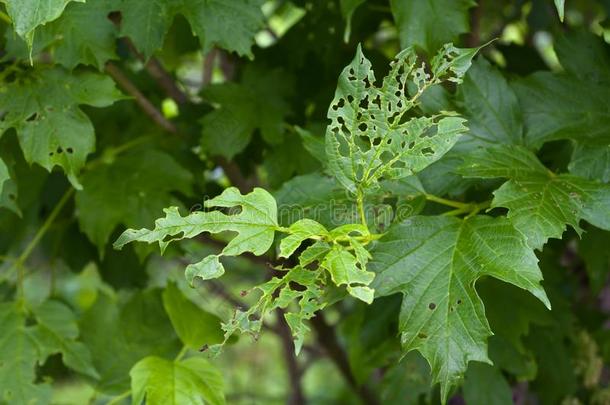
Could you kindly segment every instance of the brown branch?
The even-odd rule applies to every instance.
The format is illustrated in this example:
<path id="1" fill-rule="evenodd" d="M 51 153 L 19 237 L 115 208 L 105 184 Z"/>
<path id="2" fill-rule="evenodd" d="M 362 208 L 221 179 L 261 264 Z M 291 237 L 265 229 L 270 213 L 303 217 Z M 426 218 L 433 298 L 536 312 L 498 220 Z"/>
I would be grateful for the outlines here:
<path id="1" fill-rule="evenodd" d="M 470 31 L 468 35 L 467 41 L 467 46 L 471 47 L 475 47 L 480 45 L 480 30 L 481 20 L 483 8 L 483 2 L 484 1 L 480 0 L 477 5 L 473 7 L 470 11 Z"/>
<path id="2" fill-rule="evenodd" d="M 132 53 L 143 63 L 146 70 L 150 76 L 154 79 L 170 98 L 172 98 L 178 105 L 183 105 L 189 102 L 188 96 L 179 88 L 174 79 L 165 69 L 157 58 L 153 56 L 147 60 L 137 49 L 133 43 L 129 38 L 125 38 L 125 42 Z"/>
<path id="3" fill-rule="evenodd" d="M 173 134 L 177 134 L 177 129 L 170 121 L 166 119 L 160 111 L 151 103 L 119 68 L 111 62 L 106 63 L 105 70 L 121 88 L 128 94 L 134 98 L 136 102 L 145 113 L 158 125 L 167 131 Z"/>
<path id="4" fill-rule="evenodd" d="M 242 194 L 244 194 L 252 190 L 254 186 L 253 182 L 242 174 L 241 170 L 238 165 L 234 161 L 230 161 L 223 157 L 216 157 L 214 160 L 223 170 L 225 174 L 231 183 L 233 185 L 239 189 Z"/>
<path id="5" fill-rule="evenodd" d="M 318 342 L 322 345 L 330 359 L 334 362 L 345 379 L 349 384 L 360 396 L 363 402 L 368 405 L 376 405 L 380 403 L 372 391 L 365 385 L 359 385 L 351 370 L 347 355 L 339 343 L 335 331 L 327 322 L 322 312 L 318 312 L 314 318 L 312 318 L 311 323 L 317 334 Z"/>
<path id="6" fill-rule="evenodd" d="M 205 56 L 203 66 L 202 86 L 204 87 L 208 86 L 211 82 L 215 63 L 218 52 L 216 48 L 211 49 Z"/>

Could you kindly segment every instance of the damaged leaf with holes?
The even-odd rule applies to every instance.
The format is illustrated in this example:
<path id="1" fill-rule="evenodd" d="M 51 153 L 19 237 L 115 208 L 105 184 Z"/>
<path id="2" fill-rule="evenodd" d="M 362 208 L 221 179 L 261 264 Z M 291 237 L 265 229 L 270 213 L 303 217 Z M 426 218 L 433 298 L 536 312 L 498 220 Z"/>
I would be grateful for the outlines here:
<path id="1" fill-rule="evenodd" d="M 460 83 L 478 49 L 461 49 L 447 43 L 428 65 L 420 59 L 413 48 L 408 48 L 399 53 L 392 62 L 389 73 L 378 87 L 370 61 L 364 56 L 359 46 L 354 60 L 341 73 L 335 96 L 328 111 L 328 117 L 331 121 L 326 131 L 326 154 L 331 172 L 344 187 L 353 192 L 363 189 L 376 187 L 380 179 L 399 179 L 418 172 L 439 159 L 456 143 L 460 135 L 466 132 L 465 120 L 453 112 L 440 111 L 432 115 L 423 115 L 419 107 L 421 95 L 430 87 L 445 82 Z"/>
<path id="2" fill-rule="evenodd" d="M 217 256 L 236 256 L 246 252 L 250 252 L 256 255 L 261 255 L 269 249 L 273 242 L 275 232 L 278 228 L 277 219 L 277 207 L 275 199 L 264 189 L 256 188 L 251 193 L 243 195 L 234 187 L 230 187 L 217 197 L 204 202 L 204 208 L 217 208 L 213 210 L 193 212 L 183 217 L 176 206 L 164 209 L 166 216 L 157 220 L 154 229 L 150 230 L 145 228 L 137 230 L 131 229 L 126 230 L 114 243 L 115 248 L 120 249 L 126 244 L 136 241 L 151 243 L 158 243 L 162 252 L 166 249 L 169 243 L 187 238 L 193 238 L 205 232 L 214 234 L 226 231 L 232 231 L 238 233 Z M 217 259 L 211 264 L 209 255 L 199 263 L 187 267 L 187 275 L 190 283 L 202 272 L 202 279 L 209 279 L 209 265 L 215 266 L 214 274 L 220 275 L 225 272 L 221 264 Z M 222 212 L 224 208 L 228 213 Z"/>
<path id="3" fill-rule="evenodd" d="M 31 164 L 35 163 L 50 171 L 56 166 L 60 166 L 76 189 L 82 189 L 79 179 L 79 174 L 85 163 L 88 155 L 95 151 L 95 131 L 89 118 L 78 106 L 85 105 L 96 107 L 106 107 L 123 97 L 109 77 L 90 72 L 77 74 L 72 74 L 60 68 L 37 68 L 18 75 L 12 83 L 0 88 L 0 104 L 5 112 L 0 122 L 0 136 L 10 128 L 14 128 L 26 161 Z"/>

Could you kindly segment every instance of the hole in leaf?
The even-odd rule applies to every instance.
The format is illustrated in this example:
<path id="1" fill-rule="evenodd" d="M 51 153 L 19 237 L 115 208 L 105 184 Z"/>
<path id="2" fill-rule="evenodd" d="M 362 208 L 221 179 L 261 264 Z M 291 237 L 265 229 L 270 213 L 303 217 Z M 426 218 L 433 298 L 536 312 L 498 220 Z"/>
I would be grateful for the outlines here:
<path id="1" fill-rule="evenodd" d="M 368 100 L 368 96 L 367 96 L 361 100 L 359 104 L 359 107 L 363 109 L 368 109 L 368 104 L 369 104 Z"/>
<path id="2" fill-rule="evenodd" d="M 458 305 L 462 303 L 462 300 L 460 299 L 458 299 L 457 302 Z"/>
<path id="3" fill-rule="evenodd" d="M 359 124 L 358 129 L 363 132 L 367 130 L 367 124 L 364 122 L 363 122 Z"/>
<path id="4" fill-rule="evenodd" d="M 62 147 L 60 146 L 59 146 L 56 151 L 58 154 L 61 154 L 63 151 Z"/>
<path id="5" fill-rule="evenodd" d="M 185 234 L 184 231 L 181 231 L 181 232 L 175 235 L 167 235 L 163 238 L 163 242 L 169 242 L 175 239 L 179 239 L 183 238 Z"/>
<path id="6" fill-rule="evenodd" d="M 66 152 L 70 154 L 72 154 L 74 152 L 72 147 L 68 147 L 67 149 L 66 147 Z"/>
<path id="7" fill-rule="evenodd" d="M 421 150 L 422 155 L 423 154 L 429 156 L 434 154 L 434 150 L 430 147 L 427 147 Z"/>
<path id="8" fill-rule="evenodd" d="M 436 304 L 434 303 L 430 303 L 428 307 L 430 310 L 434 310 L 436 308 Z"/>
<path id="9" fill-rule="evenodd" d="M 26 120 L 26 121 L 30 122 L 36 120 L 38 116 L 37 113 L 34 113 L 30 115 Z"/>

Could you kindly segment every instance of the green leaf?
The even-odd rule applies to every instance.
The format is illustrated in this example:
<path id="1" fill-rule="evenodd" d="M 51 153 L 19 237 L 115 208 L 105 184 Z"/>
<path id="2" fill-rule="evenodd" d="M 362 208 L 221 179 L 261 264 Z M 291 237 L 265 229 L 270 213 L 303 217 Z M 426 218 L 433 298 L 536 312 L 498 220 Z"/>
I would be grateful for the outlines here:
<path id="1" fill-rule="evenodd" d="M 499 369 L 488 364 L 473 362 L 469 364 L 465 379 L 463 388 L 465 401 L 469 405 L 513 405 L 513 396 L 511 388 Z"/>
<path id="2" fill-rule="evenodd" d="M 198 36 L 204 53 L 208 52 L 215 46 L 244 55 L 251 56 L 251 47 L 254 41 L 254 36 L 263 26 L 264 17 L 260 8 L 261 4 L 260 0 L 152 0 L 148 1 L 132 0 L 124 0 L 121 8 L 122 18 L 122 31 L 124 35 L 129 36 L 136 46 L 148 58 L 163 45 L 163 41 L 176 15 L 181 14 L 187 19 L 194 34 Z"/>
<path id="3" fill-rule="evenodd" d="M 211 86 L 204 91 L 204 97 L 216 108 L 201 119 L 202 127 L 202 145 L 205 152 L 215 155 L 222 155 L 230 159 L 246 147 L 256 129 L 260 130 L 263 139 L 270 144 L 279 144 L 284 138 L 284 119 L 290 112 L 290 107 L 285 99 L 293 92 L 290 78 L 279 70 L 268 72 L 248 65 L 240 83 L 230 82 Z"/>
<path id="4" fill-rule="evenodd" d="M 531 152 L 521 147 L 500 146 L 476 151 L 465 158 L 465 164 L 460 170 L 465 176 L 486 178 L 505 177 L 511 179 L 494 192 L 492 207 L 504 207 L 509 209 L 508 216 L 517 228 L 527 236 L 529 245 L 540 250 L 549 238 L 561 238 L 568 224 L 580 233 L 579 223 L 582 218 L 594 225 L 604 229 L 610 229 L 610 186 L 567 174 L 556 175 L 545 168 Z"/>
<path id="5" fill-rule="evenodd" d="M 14 28 L 18 35 L 22 37 L 31 48 L 34 38 L 34 30 L 38 27 L 56 19 L 62 14 L 66 5 L 72 1 L 83 2 L 86 0 L 3 0 L 6 6 L 7 11 L 13 22 Z"/>
<path id="6" fill-rule="evenodd" d="M 529 384 L 537 391 L 541 399 L 541 403 L 548 404 L 554 404 L 559 403 L 565 398 L 576 392 L 578 388 L 575 365 L 572 359 L 573 351 L 573 346 L 567 344 L 568 337 L 559 327 L 549 328 L 536 327 L 527 339 L 528 345 L 535 354 L 536 360 L 539 366 L 537 375 L 535 380 Z"/>
<path id="7" fill-rule="evenodd" d="M 399 32 L 400 43 L 403 48 L 414 45 L 424 50 L 429 54 L 436 52 L 444 43 L 456 41 L 460 35 L 469 31 L 469 15 L 468 10 L 477 4 L 472 0 L 423 0 L 415 1 L 391 0 L 390 3 L 395 22 Z"/>
<path id="8" fill-rule="evenodd" d="M 188 238 L 192 238 L 204 232 L 217 233 L 225 231 L 232 231 L 240 233 L 226 245 L 222 253 L 226 255 L 238 255 L 247 251 L 260 255 L 266 252 L 272 244 L 275 231 L 277 227 L 277 210 L 276 203 L 272 196 L 263 189 L 258 188 L 246 195 L 241 195 L 237 188 L 233 187 L 224 190 L 222 194 L 204 202 L 205 208 L 227 208 L 242 207 L 240 212 L 228 215 L 218 210 L 205 212 L 193 212 L 185 217 L 181 217 L 176 206 L 165 209 L 166 217 L 156 221 L 154 230 L 142 229 L 125 231 L 114 244 L 115 248 L 121 249 L 125 244 L 135 241 L 141 241 L 151 243 L 158 242 L 162 250 L 172 241 Z"/>
<path id="9" fill-rule="evenodd" d="M 325 256 L 321 264 L 322 267 L 328 270 L 335 285 L 339 286 L 343 285 L 347 285 L 347 291 L 353 296 L 369 304 L 373 301 L 374 289 L 367 287 L 375 279 L 375 274 L 365 269 L 355 256 L 346 250 L 339 247 L 334 247 Z"/>
<path id="10" fill-rule="evenodd" d="M 5 183 L 9 181 L 10 179 L 8 168 L 2 159 L 0 159 L 0 196 L 3 196 L 5 192 L 4 190 L 5 186 Z M 4 206 L 3 199 L 0 199 L 0 206 Z"/>
<path id="11" fill-rule="evenodd" d="M 2 159 L 0 159 L 0 193 L 2 190 L 2 188 L 5 182 L 10 179 L 10 177 L 7 166 L 6 165 Z"/>
<path id="12" fill-rule="evenodd" d="M 125 244 L 135 241 L 140 241 L 150 243 L 158 242 L 162 252 L 171 241 L 192 238 L 204 232 L 217 233 L 227 231 L 233 231 L 239 233 L 223 248 L 222 255 L 235 256 L 245 252 L 251 252 L 257 255 L 262 255 L 271 247 L 277 227 L 277 207 L 274 198 L 263 189 L 258 188 L 246 195 L 241 195 L 235 186 L 224 190 L 222 194 L 203 203 L 206 208 L 226 208 L 233 209 L 240 206 L 240 212 L 226 214 L 218 210 L 202 212 L 194 212 L 184 217 L 179 214 L 177 206 L 164 209 L 166 216 L 157 220 L 153 230 L 145 229 L 136 230 L 128 229 L 114 243 L 115 249 L 121 249 Z"/>
<path id="13" fill-rule="evenodd" d="M 51 393 L 51 387 L 47 384 L 35 384 L 36 375 L 35 370 L 36 365 L 42 363 L 45 358 L 41 353 L 36 335 L 37 326 L 26 326 L 26 319 L 15 303 L 0 303 L 0 310 L 0 351 L 0 401 L 4 403 L 27 404 L 45 404 L 50 403 Z"/>
<path id="14" fill-rule="evenodd" d="M 463 164 L 459 169 L 460 174 L 468 177 L 485 178 L 494 178 L 498 177 L 513 178 L 522 178 L 535 177 L 543 175 L 551 174 L 532 152 L 522 147 L 509 145 L 503 145 L 484 149 L 482 148 L 462 156 Z"/>
<path id="15" fill-rule="evenodd" d="M 610 246 L 610 232 L 590 227 L 584 234 L 578 245 L 578 252 L 580 257 L 584 262 L 588 278 L 589 284 L 594 293 L 599 293 L 605 285 L 610 269 L 610 250 L 606 247 Z"/>
<path id="16" fill-rule="evenodd" d="M 163 293 L 163 305 L 177 334 L 185 346 L 198 351 L 202 346 L 214 344 L 222 342 L 223 338 L 220 321 L 220 318 L 208 312 L 204 311 L 184 296 L 175 283 L 169 283 Z"/>
<path id="17" fill-rule="evenodd" d="M 54 40 L 52 46 L 54 50 L 53 55 L 55 61 L 70 69 L 80 64 L 95 66 L 98 70 L 103 70 L 105 63 L 109 60 L 117 58 L 115 51 L 116 44 L 117 28 L 108 17 L 109 13 L 116 9 L 117 0 L 87 0 L 85 4 L 74 3 L 67 6 L 65 11 L 60 18 L 44 27 L 40 30 L 42 35 L 52 36 Z"/>
<path id="18" fill-rule="evenodd" d="M 129 388 L 129 371 L 135 363 L 147 356 L 173 357 L 177 355 L 181 346 L 163 306 L 161 290 L 141 290 L 119 302 L 116 296 L 108 292 L 99 291 L 95 302 L 82 316 L 79 322 L 82 339 L 91 352 L 94 364 L 101 377 L 95 387 L 98 391 L 114 395 L 118 395 Z"/>
<path id="19" fill-rule="evenodd" d="M 280 250 L 279 257 L 287 258 L 293 254 L 303 241 L 313 236 L 329 236 L 329 234 L 325 227 L 313 220 L 309 219 L 302 219 L 292 224 L 288 229 L 289 235 L 282 239 L 280 243 Z"/>
<path id="20" fill-rule="evenodd" d="M 561 22 L 565 21 L 564 20 L 564 14 L 565 0 L 554 0 L 554 3 L 556 8 Z"/>
<path id="21" fill-rule="evenodd" d="M 108 77 L 92 73 L 77 73 L 69 75 L 62 69 L 41 69 L 33 71 L 32 75 L 14 82 L 0 89 L 0 102 L 6 113 L 0 121 L 0 133 L 10 128 L 15 128 L 25 158 L 28 163 L 37 163 L 49 171 L 55 166 L 61 166 L 71 182 L 77 189 L 82 189 L 77 177 L 84 164 L 88 155 L 95 150 L 94 129 L 89 119 L 78 106 L 83 104 L 98 107 L 106 107 L 122 97 L 115 87 L 113 81 Z"/>
<path id="22" fill-rule="evenodd" d="M 610 98 L 610 86 L 602 86 L 592 81 L 580 81 L 569 75 L 544 72 L 538 72 L 524 79 L 519 80 L 513 83 L 513 87 L 519 99 L 522 108 L 526 130 L 525 135 L 526 144 L 537 149 L 545 142 L 560 139 L 571 139 L 582 142 L 610 143 L 610 116 L 608 112 L 606 101 Z"/>
<path id="23" fill-rule="evenodd" d="M 79 333 L 75 315 L 69 307 L 58 301 L 50 300 L 33 309 L 34 315 L 39 325 L 38 334 L 42 352 L 46 356 L 53 353 L 60 352 L 62 356 L 63 363 L 68 367 L 78 372 L 93 378 L 98 379 L 99 375 L 92 362 L 91 354 L 86 346 L 81 342 L 75 341 Z"/>
<path id="24" fill-rule="evenodd" d="M 610 85 L 610 55 L 607 44 L 600 37 L 585 31 L 568 32 L 559 37 L 555 45 L 555 50 L 563 68 L 572 75 L 584 82 L 598 84 L 598 88 L 602 89 Z M 610 179 L 610 141 L 607 136 L 598 138 L 593 136 L 585 142 L 578 142 L 575 146 L 569 168 L 570 172 L 579 176 L 608 183 Z"/>
<path id="25" fill-rule="evenodd" d="M 582 30 L 576 31 L 567 31 L 558 37 L 554 45 L 554 48 L 558 59 L 565 71 L 583 81 L 595 82 L 601 84 L 610 82 L 610 54 L 608 50 L 608 46 L 602 38 L 590 32 Z"/>
<path id="26" fill-rule="evenodd" d="M 130 371 L 132 396 L 132 405 L 139 405 L 145 400 L 149 404 L 186 405 L 197 405 L 204 404 L 221 405 L 225 404 L 223 389 L 224 389 L 222 374 L 209 362 L 201 358 L 196 357 L 180 361 L 172 361 L 157 357 L 149 356 L 138 362 Z"/>
<path id="27" fill-rule="evenodd" d="M 523 144 L 523 120 L 518 100 L 514 92 L 497 68 L 493 67 L 481 56 L 472 66 L 465 75 L 463 83 L 458 88 L 457 96 L 463 114 L 468 121 L 468 131 L 460 141 L 460 145 L 467 143 L 470 148 L 476 145 L 491 145 L 499 143 L 510 144 Z"/>
<path id="28" fill-rule="evenodd" d="M 80 228 L 97 247 L 99 251 L 103 252 L 110 236 L 118 225 L 144 226 L 153 222 L 165 206 L 180 203 L 170 194 L 175 191 L 190 195 L 193 176 L 166 153 L 153 150 L 146 150 L 135 153 L 123 154 L 111 163 L 99 165 L 85 173 L 82 178 L 83 190 L 77 192 L 75 201 Z"/>
<path id="29" fill-rule="evenodd" d="M 286 182 L 282 186 L 275 194 L 279 209 L 279 220 L 282 226 L 288 226 L 295 222 L 306 217 L 320 223 L 325 227 L 330 228 L 347 223 L 351 223 L 356 216 L 356 207 L 351 196 L 341 186 L 334 178 L 317 173 L 312 173 L 307 175 L 297 176 Z"/>
<path id="30" fill-rule="evenodd" d="M 351 32 L 351 23 L 352 17 L 356 9 L 367 0 L 340 0 L 340 6 L 342 15 L 346 22 L 346 27 L 344 33 L 344 42 L 348 43 Z"/>
<path id="31" fill-rule="evenodd" d="M 581 144 L 577 144 L 574 149 L 568 169 L 571 173 L 581 177 L 606 183 L 610 183 L 610 145 Z"/>
<path id="32" fill-rule="evenodd" d="M 408 119 L 402 118 L 417 105 L 420 96 L 428 87 L 446 80 L 460 83 L 478 49 L 457 49 L 450 44 L 443 47 L 430 63 L 431 74 L 427 73 L 423 64 L 421 65 L 413 48 L 408 48 L 399 53 L 391 64 L 391 69 L 380 87 L 375 87 L 375 77 L 369 62 L 358 48 L 355 58 L 341 73 L 335 96 L 328 110 L 328 117 L 331 122 L 326 131 L 326 152 L 330 169 L 340 183 L 354 193 L 357 189 L 373 187 L 380 178 L 395 179 L 407 176 L 420 171 L 441 157 L 456 143 L 459 136 L 466 131 L 465 120 L 448 112 L 441 112 L 433 116 L 412 117 Z"/>
<path id="33" fill-rule="evenodd" d="M 399 321 L 399 328 L 404 352 L 415 350 L 421 352 L 431 365 L 433 381 L 440 383 L 443 402 L 447 399 L 451 387 L 456 385 L 466 370 L 468 361 L 488 362 L 486 340 L 492 334 L 485 316 L 484 307 L 474 288 L 476 281 L 483 276 L 490 276 L 515 285 L 528 291 L 550 308 L 550 303 L 540 283 L 542 276 L 537 265 L 537 258 L 527 245 L 525 238 L 507 219 L 477 216 L 462 220 L 451 217 L 414 217 L 391 228 L 372 250 L 373 260 L 368 267 L 377 273 L 373 285 L 379 297 L 401 292 L 404 296 Z"/>
<path id="34" fill-rule="evenodd" d="M 224 267 L 220 261 L 218 255 L 209 255 L 198 262 L 187 266 L 185 270 L 185 276 L 190 285 L 193 287 L 195 278 L 199 278 L 202 280 L 207 280 L 221 277 L 225 271 Z"/>

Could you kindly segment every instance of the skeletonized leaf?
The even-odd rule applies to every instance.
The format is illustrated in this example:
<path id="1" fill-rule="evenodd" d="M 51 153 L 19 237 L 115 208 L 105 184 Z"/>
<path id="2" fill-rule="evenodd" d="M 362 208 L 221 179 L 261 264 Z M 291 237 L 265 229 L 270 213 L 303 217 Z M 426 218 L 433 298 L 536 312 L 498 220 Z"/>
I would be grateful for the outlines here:
<path id="1" fill-rule="evenodd" d="M 399 53 L 391 64 L 391 69 L 380 87 L 375 87 L 375 77 L 370 63 L 364 56 L 359 46 L 354 60 L 341 73 L 335 96 L 328 111 L 328 117 L 331 122 L 326 131 L 326 154 L 331 172 L 344 187 L 353 192 L 360 188 L 374 187 L 380 178 L 395 179 L 414 174 L 440 158 L 455 144 L 459 136 L 466 131 L 465 120 L 450 112 L 441 112 L 432 116 L 418 116 L 407 118 L 408 114 L 418 103 L 419 98 L 428 87 L 446 80 L 460 83 L 478 49 L 461 49 L 449 44 L 444 46 L 432 60 L 430 66 L 431 74 L 428 73 L 413 48 L 408 48 Z"/>

